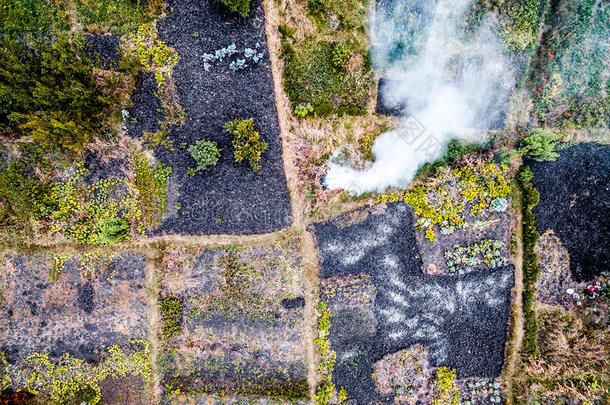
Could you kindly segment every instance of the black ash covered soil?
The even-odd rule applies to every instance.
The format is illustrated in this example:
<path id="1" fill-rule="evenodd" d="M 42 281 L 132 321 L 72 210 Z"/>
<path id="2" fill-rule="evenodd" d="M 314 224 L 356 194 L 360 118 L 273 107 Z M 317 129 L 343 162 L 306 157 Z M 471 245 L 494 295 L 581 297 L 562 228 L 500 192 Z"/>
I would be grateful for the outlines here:
<path id="1" fill-rule="evenodd" d="M 457 276 L 433 276 L 424 274 L 413 227 L 413 213 L 406 204 L 389 204 L 385 213 L 372 213 L 362 222 L 351 225 L 341 218 L 314 226 L 321 256 L 321 277 L 325 279 L 367 274 L 376 291 L 368 307 L 343 305 L 344 294 L 329 294 L 325 297 L 333 312 L 331 319 L 331 344 L 337 355 L 334 377 L 337 386 L 345 386 L 351 398 L 362 404 L 384 399 L 375 390 L 371 375 L 371 365 L 386 355 L 421 343 L 430 347 L 430 364 L 435 367 L 444 365 L 458 370 L 458 378 L 481 377 L 493 378 L 499 376 L 503 362 L 513 275 L 513 269 L 509 267 Z"/>
<path id="2" fill-rule="evenodd" d="M 536 227 L 541 234 L 547 230 L 552 229 L 570 255 L 570 271 L 575 281 L 589 281 L 610 268 L 610 250 L 608 242 L 610 238 L 610 146 L 593 143 L 582 143 L 560 151 L 560 156 L 555 162 L 528 162 L 534 174 L 533 184 L 540 194 L 540 203 L 532 210 L 536 217 Z"/>
<path id="3" fill-rule="evenodd" d="M 86 276 L 80 262 L 75 258 L 67 260 L 56 281 L 49 281 L 50 259 L 42 255 L 19 255 L 7 257 L 0 265 L 4 275 L 1 281 L 3 301 L 0 307 L 0 315 L 3 321 L 0 331 L 0 348 L 11 362 L 21 361 L 33 352 L 48 353 L 54 360 L 67 353 L 86 361 L 95 361 L 103 348 L 116 344 L 127 345 L 133 339 L 145 339 L 147 335 L 145 284 L 145 257 L 138 254 L 124 253 L 102 267 L 96 267 L 93 275 Z"/>
<path id="4" fill-rule="evenodd" d="M 170 137 L 175 147 L 174 152 L 160 147 L 155 153 L 160 160 L 173 166 L 173 174 L 170 181 L 168 201 L 178 209 L 169 208 L 169 215 L 159 229 L 160 233 L 216 234 L 245 234 L 270 232 L 291 225 L 290 201 L 283 167 L 279 128 L 264 27 L 264 14 L 260 0 L 253 1 L 251 15 L 245 19 L 229 13 L 223 6 L 212 0 L 169 0 L 167 4 L 168 16 L 157 23 L 159 38 L 178 51 L 180 60 L 173 73 L 179 101 L 188 116 L 184 125 L 171 127 Z M 223 123 L 238 118 L 254 118 L 255 127 L 269 147 L 262 157 L 262 175 L 255 174 L 246 163 L 235 163 L 233 157 L 232 137 L 223 128 Z M 134 95 L 130 118 L 136 122 L 129 127 L 130 135 L 140 137 L 143 131 L 158 131 L 157 122 L 163 120 L 153 78 L 146 74 Z M 186 149 L 178 147 L 181 143 L 190 145 L 201 139 L 217 141 L 223 152 L 218 165 L 191 177 L 187 175 L 188 168 L 197 166 Z M 254 48 L 257 42 L 264 57 L 257 65 L 248 59 L 248 68 L 235 72 L 229 69 L 230 62 L 243 57 L 244 48 Z M 227 46 L 234 44 L 241 53 L 210 64 L 209 72 L 204 69 L 202 55 Z"/>

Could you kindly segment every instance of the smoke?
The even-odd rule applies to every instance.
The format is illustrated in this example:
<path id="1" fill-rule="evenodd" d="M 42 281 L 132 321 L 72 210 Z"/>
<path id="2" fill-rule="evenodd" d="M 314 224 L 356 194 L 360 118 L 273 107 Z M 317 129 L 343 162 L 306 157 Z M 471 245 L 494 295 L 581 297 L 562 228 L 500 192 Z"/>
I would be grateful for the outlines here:
<path id="1" fill-rule="evenodd" d="M 357 170 L 348 165 L 339 163 L 335 155 L 330 161 L 325 183 L 331 189 L 345 189 L 354 194 L 370 191 L 382 192 L 389 186 L 405 187 L 413 178 L 417 170 L 426 162 L 438 159 L 445 153 L 447 143 L 452 139 L 458 138 L 471 142 L 485 142 L 485 129 L 502 127 L 509 92 L 514 87 L 514 76 L 503 46 L 494 30 L 496 23 L 492 18 L 486 18 L 474 33 L 467 34 L 465 29 L 467 14 L 473 0 L 400 0 L 385 2 L 378 0 L 375 16 L 370 18 L 370 32 L 373 62 L 376 72 L 388 78 L 385 86 L 380 86 L 380 94 L 385 104 L 394 107 L 406 106 L 399 127 L 379 136 L 375 142 L 372 151 L 376 158 L 374 164 L 366 170 Z"/>

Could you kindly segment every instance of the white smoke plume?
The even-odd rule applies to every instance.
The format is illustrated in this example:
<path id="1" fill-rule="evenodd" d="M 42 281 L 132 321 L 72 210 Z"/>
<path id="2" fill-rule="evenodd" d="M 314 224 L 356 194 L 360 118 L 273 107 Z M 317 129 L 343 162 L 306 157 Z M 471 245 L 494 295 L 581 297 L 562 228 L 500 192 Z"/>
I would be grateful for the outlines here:
<path id="1" fill-rule="evenodd" d="M 445 153 L 447 143 L 454 137 L 476 143 L 485 141 L 484 129 L 490 128 L 502 118 L 510 90 L 514 87 L 515 79 L 503 46 L 494 30 L 495 22 L 488 17 L 473 35 L 465 35 L 466 11 L 472 0 L 398 0 L 385 3 L 379 0 L 376 11 L 369 24 L 372 43 L 373 64 L 377 73 L 393 80 L 385 87 L 382 96 L 386 102 L 405 106 L 405 113 L 398 128 L 380 135 L 374 143 L 373 150 L 376 160 L 370 168 L 362 171 L 337 163 L 332 158 L 325 182 L 330 189 L 345 189 L 353 194 L 371 191 L 383 192 L 388 186 L 405 187 L 424 163 L 438 159 Z"/>

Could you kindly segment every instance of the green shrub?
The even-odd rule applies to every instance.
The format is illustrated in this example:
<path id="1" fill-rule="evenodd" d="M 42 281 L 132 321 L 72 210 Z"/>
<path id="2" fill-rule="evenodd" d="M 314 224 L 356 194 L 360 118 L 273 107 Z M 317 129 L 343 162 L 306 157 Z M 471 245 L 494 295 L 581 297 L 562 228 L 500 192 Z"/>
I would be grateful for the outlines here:
<path id="1" fill-rule="evenodd" d="M 233 12 L 237 13 L 243 17 L 247 17 L 250 12 L 250 8 L 251 0 L 216 0 L 223 4 L 227 7 Z"/>
<path id="2" fill-rule="evenodd" d="M 503 2 L 500 12 L 501 18 L 501 32 L 503 37 L 509 48 L 513 51 L 521 51 L 532 48 L 536 42 L 540 19 L 543 11 L 542 6 L 547 4 L 549 0 L 508 0 Z"/>
<path id="3" fill-rule="evenodd" d="M 129 207 L 128 217 L 139 233 L 145 233 L 145 231 L 153 229 L 160 224 L 161 219 L 166 212 L 167 182 L 172 172 L 172 168 L 162 163 L 151 165 L 143 154 L 134 154 L 132 157 L 132 165 L 135 179 L 134 183 L 127 182 L 133 190 L 135 195 Z"/>
<path id="4" fill-rule="evenodd" d="M 162 298 L 160 298 L 158 302 L 162 321 L 163 321 L 162 333 L 165 338 L 171 338 L 180 334 L 182 326 L 183 303 L 181 299 L 173 295 Z"/>
<path id="5" fill-rule="evenodd" d="M 188 149 L 188 151 L 197 163 L 196 171 L 206 170 L 208 167 L 216 165 L 219 159 L 220 155 L 222 149 L 219 149 L 217 142 L 210 141 L 204 140 L 198 140 L 195 144 L 190 146 Z"/>
<path id="6" fill-rule="evenodd" d="M 474 144 L 468 144 L 456 139 L 452 139 L 447 146 L 447 152 L 438 160 L 432 163 L 425 163 L 417 172 L 416 176 L 420 177 L 434 176 L 438 175 L 441 168 L 448 166 L 454 166 L 459 163 L 463 156 L 483 149 L 485 146 Z"/>
<path id="7" fill-rule="evenodd" d="M 23 131 L 33 139 L 49 150 L 70 151 L 81 151 L 87 142 L 96 137 L 106 136 L 117 120 L 117 112 L 127 106 L 130 89 L 123 74 L 94 69 L 94 64 L 86 57 L 83 35 L 63 33 L 54 36 L 52 43 L 48 38 L 30 40 L 27 46 L 19 42 L 0 39 L 0 130 L 8 120 L 19 122 Z"/>
<path id="8" fill-rule="evenodd" d="M 519 153 L 523 156 L 527 156 L 532 158 L 537 161 L 555 161 L 559 155 L 556 151 L 558 147 L 557 139 L 559 139 L 560 135 L 556 134 L 549 130 L 539 128 L 531 132 L 529 136 L 528 136 L 520 142 L 520 146 Z"/>
<path id="9" fill-rule="evenodd" d="M 316 107 L 314 111 L 316 116 L 322 117 L 326 117 L 332 114 L 334 109 L 333 108 L 332 104 L 331 104 L 327 102 L 323 102 L 317 106 Z"/>
<path id="10" fill-rule="evenodd" d="M 294 113 L 297 117 L 302 118 L 306 117 L 308 115 L 314 111 L 314 110 L 313 106 L 309 103 L 305 104 L 307 105 L 299 104 L 294 108 Z"/>
<path id="11" fill-rule="evenodd" d="M 332 4 L 331 0 L 308 0 L 308 7 L 311 13 L 315 14 L 319 13 L 323 13 L 331 10 Z"/>
<path id="12" fill-rule="evenodd" d="M 99 230 L 97 236 L 98 244 L 104 246 L 109 246 L 114 244 L 129 237 L 129 224 L 122 218 L 112 217 L 114 218 L 106 218 L 100 221 L 98 225 Z"/>
<path id="13" fill-rule="evenodd" d="M 232 142 L 234 149 L 234 157 L 236 162 L 247 160 L 254 171 L 261 174 L 261 156 L 266 151 L 268 144 L 260 139 L 260 133 L 254 130 L 253 123 L 253 119 L 237 119 L 224 124 L 225 129 L 235 137 Z"/>
<path id="14" fill-rule="evenodd" d="M 533 307 L 535 287 L 540 273 L 537 256 L 535 250 L 539 235 L 535 225 L 535 217 L 531 210 L 539 202 L 539 194 L 532 184 L 533 174 L 529 166 L 522 166 L 518 172 L 516 178 L 522 194 L 522 217 L 523 251 L 523 284 L 522 303 L 525 322 L 524 323 L 525 336 L 524 337 L 522 353 L 525 358 L 535 355 L 537 351 L 536 341 L 538 328 L 536 318 L 536 313 Z"/>
<path id="15" fill-rule="evenodd" d="M 345 43 L 335 42 L 332 45 L 332 64 L 336 72 L 344 72 L 346 69 L 350 59 L 353 53 L 351 49 Z"/>
<path id="16" fill-rule="evenodd" d="M 41 219 L 50 209 L 49 202 L 46 197 L 50 187 L 41 183 L 32 172 L 32 168 L 28 166 L 25 162 L 18 160 L 8 165 L 4 165 L 0 164 L 0 227 L 6 227 L 20 231 L 28 231 L 34 221 Z"/>

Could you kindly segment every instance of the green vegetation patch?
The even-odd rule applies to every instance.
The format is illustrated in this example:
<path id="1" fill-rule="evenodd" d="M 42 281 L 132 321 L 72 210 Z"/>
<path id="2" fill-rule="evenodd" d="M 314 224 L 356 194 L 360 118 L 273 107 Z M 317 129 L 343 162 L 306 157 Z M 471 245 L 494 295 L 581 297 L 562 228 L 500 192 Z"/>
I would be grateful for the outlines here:
<path id="1" fill-rule="evenodd" d="M 16 41 L 0 40 L 0 117 L 0 130 L 15 138 L 24 135 L 50 151 L 71 152 L 81 151 L 88 142 L 96 138 L 108 138 L 118 120 L 118 112 L 127 106 L 132 88 L 125 74 L 99 69 L 86 56 L 83 35 L 62 33 L 55 37 L 51 43 L 49 39 L 31 39 L 28 46 Z"/>
<path id="2" fill-rule="evenodd" d="M 86 402 L 92 404 L 98 404 L 102 398 L 101 384 L 107 377 L 143 377 L 146 382 L 150 381 L 152 374 L 152 370 L 150 358 L 150 343 L 146 341 L 133 341 L 128 352 L 116 345 L 109 348 L 103 353 L 98 364 L 93 365 L 70 355 L 66 353 L 56 361 L 51 360 L 48 354 L 38 353 L 31 353 L 20 365 L 8 363 L 4 354 L 0 354 L 0 390 L 11 389 L 15 391 L 23 390 L 51 403 L 61 404 Z"/>
<path id="3" fill-rule="evenodd" d="M 501 33 L 510 50 L 515 52 L 527 50 L 532 51 L 536 43 L 539 29 L 540 21 L 549 0 L 507 0 L 502 3 L 500 10 L 501 22 Z"/>
<path id="4" fill-rule="evenodd" d="M 461 393 L 456 382 L 456 370 L 445 367 L 440 367 L 436 372 L 435 378 L 433 384 L 434 396 L 432 400 L 432 405 L 459 405 L 461 402 Z"/>
<path id="5" fill-rule="evenodd" d="M 162 333 L 165 338 L 171 338 L 180 334 L 182 327 L 183 301 L 179 298 L 170 294 L 169 296 L 159 299 L 158 301 L 162 322 L 163 320 Z"/>
<path id="6" fill-rule="evenodd" d="M 220 3 L 224 5 L 231 11 L 238 14 L 242 17 L 247 17 L 250 12 L 251 0 L 216 0 Z"/>
<path id="7" fill-rule="evenodd" d="M 280 31 L 282 38 L 282 55 L 285 63 L 284 78 L 284 86 L 287 94 L 294 108 L 311 105 L 315 114 L 319 116 L 325 116 L 335 113 L 340 114 L 360 115 L 365 112 L 370 91 L 373 83 L 372 76 L 368 68 L 368 64 L 364 62 L 367 57 L 365 52 L 357 41 L 320 40 L 309 38 L 298 42 L 292 35 L 290 29 L 284 26 L 280 26 Z M 301 114 L 302 108 L 297 111 Z"/>
<path id="8" fill-rule="evenodd" d="M 522 355 L 526 358 L 535 355 L 537 352 L 536 340 L 538 328 L 536 317 L 536 313 L 533 308 L 535 288 L 540 272 L 538 264 L 538 258 L 535 252 L 535 247 L 537 243 L 539 235 L 534 223 L 535 217 L 531 210 L 539 201 L 539 193 L 534 187 L 531 182 L 533 174 L 529 166 L 522 166 L 517 173 L 517 181 L 521 190 L 522 196 L 522 203 L 523 263 L 523 284 L 522 303 L 525 322 L 524 324 L 525 334 L 522 349 Z"/>
<path id="9" fill-rule="evenodd" d="M 610 28 L 610 4 L 593 0 L 578 1 L 572 0 L 553 0 L 546 17 L 547 24 L 542 42 L 534 61 L 530 84 L 533 93 L 534 113 L 539 122 L 557 126 L 577 128 L 598 127 L 610 128 L 610 81 L 607 77 L 610 73 L 610 44 L 608 40 L 608 32 Z"/>
<path id="10" fill-rule="evenodd" d="M 234 157 L 236 162 L 248 161 L 252 169 L 259 174 L 261 174 L 261 164 L 262 154 L 268 149 L 268 144 L 261 139 L 260 133 L 254 130 L 253 119 L 237 119 L 225 123 L 224 127 L 234 138 L 232 142 L 234 150 Z"/>
<path id="11" fill-rule="evenodd" d="M 416 226 L 419 231 L 425 231 L 425 237 L 433 243 L 436 239 L 435 228 L 440 228 L 441 234 L 451 234 L 458 228 L 465 227 L 465 212 L 472 216 L 483 217 L 488 216 L 495 211 L 500 211 L 507 208 L 507 198 L 511 190 L 510 185 L 505 177 L 508 167 L 504 165 L 499 166 L 491 162 L 473 168 L 469 167 L 458 168 L 453 171 L 442 185 L 431 186 L 427 185 L 416 186 L 409 190 L 380 195 L 376 198 L 375 203 L 384 203 L 402 201 L 410 205 L 418 216 Z"/>
<path id="12" fill-rule="evenodd" d="M 50 29 L 61 30 L 65 30 L 69 28 L 69 18 L 67 12 L 66 1 L 62 0 L 0 0 L 0 36 L 5 35 L 9 37 L 14 38 L 24 33 L 42 34 L 47 33 Z"/>
<path id="13" fill-rule="evenodd" d="M 105 33 L 110 32 L 118 34 L 123 34 L 135 30 L 140 24 L 152 22 L 160 16 L 164 8 L 164 0 L 74 0 L 76 7 L 78 22 L 84 25 L 85 30 L 98 33 Z"/>

